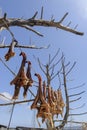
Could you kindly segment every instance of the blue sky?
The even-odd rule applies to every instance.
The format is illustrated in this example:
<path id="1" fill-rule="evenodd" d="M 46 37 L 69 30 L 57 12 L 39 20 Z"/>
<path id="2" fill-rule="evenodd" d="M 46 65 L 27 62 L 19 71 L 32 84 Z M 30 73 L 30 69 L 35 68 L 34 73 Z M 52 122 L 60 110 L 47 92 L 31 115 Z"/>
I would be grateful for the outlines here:
<path id="1" fill-rule="evenodd" d="M 85 0 L 73 0 L 60 0 L 62 1 L 54 0 L 31 0 L 33 1 L 25 0 L 9 0 L 9 3 L 6 0 L 0 1 L 0 7 L 2 11 L 1 14 L 3 15 L 6 11 L 8 19 L 9 18 L 22 18 L 27 19 L 32 17 L 37 10 L 38 12 L 37 19 L 40 18 L 40 13 L 42 5 L 44 8 L 43 19 L 48 20 L 50 20 L 53 14 L 55 21 L 59 21 L 67 11 L 69 13 L 65 20 L 64 20 L 63 24 L 66 25 L 71 21 L 71 23 L 70 27 L 73 28 L 78 24 L 77 30 L 85 33 L 84 34 L 83 36 L 79 36 L 59 29 L 53 28 L 39 27 L 35 27 L 33 28 L 40 32 L 45 35 L 44 36 L 43 38 L 38 36 L 32 32 L 27 31 L 27 30 L 15 27 L 10 29 L 12 30 L 14 34 L 16 39 L 21 43 L 26 44 L 26 45 L 31 43 L 39 47 L 42 46 L 46 46 L 50 44 L 50 48 L 48 49 L 39 50 L 23 49 L 21 50 L 25 51 L 29 58 L 32 62 L 33 68 L 34 68 L 33 73 L 38 71 L 38 74 L 40 71 L 38 65 L 33 57 L 33 55 L 40 58 L 42 63 L 46 63 L 48 59 L 48 54 L 54 55 L 56 51 L 60 48 L 60 53 L 63 52 L 66 58 L 66 61 L 70 61 L 72 65 L 75 60 L 77 63 L 69 78 L 74 80 L 74 81 L 70 83 L 71 87 L 79 85 L 83 83 L 86 83 L 86 85 L 82 88 L 78 90 L 76 90 L 70 93 L 73 93 L 84 90 L 86 91 L 86 87 L 87 83 L 87 74 L 86 70 L 87 66 L 87 62 L 86 58 L 87 52 L 87 23 L 86 25 L 87 19 L 87 1 Z M 27 104 L 25 105 L 17 105 L 15 108 L 11 124 L 11 126 L 17 126 L 21 125 L 32 126 L 33 124 L 32 117 L 34 116 L 34 112 L 33 112 L 28 109 L 28 105 Z M 0 79 L 1 83 L 0 88 L 0 92 L 8 92 L 13 95 L 14 86 L 10 86 L 10 81 L 12 80 L 13 76 L 5 67 L 1 62 L 0 65 Z M 18 56 L 19 52 L 20 54 L 20 49 L 16 49 L 16 55 L 14 58 L 7 62 L 7 64 L 16 74 L 21 62 L 21 60 Z M 1 108 L 0 109 L 0 116 L 3 118 L 0 118 L 0 124 L 4 124 L 7 125 L 9 119 L 11 107 L 7 106 L 9 107 Z M 3 31 L 2 33 L 1 31 L 1 40 L 4 36 L 5 40 L 5 43 L 9 44 L 11 42 L 11 38 L 8 32 L 7 31 Z M 71 105 L 74 107 L 78 106 L 83 103 L 87 103 L 87 92 L 81 96 L 83 97 L 78 103 Z M 74 120 L 85 121 L 87 121 L 86 116 L 85 114 L 85 116 L 73 117 Z M 0 52 L 0 57 L 4 59 L 4 56 L 7 51 L 7 49 L 1 49 Z M 87 106 L 86 104 L 83 108 L 76 111 L 74 112 L 82 112 L 86 111 Z M 55 82 L 57 85 L 57 81 L 55 81 Z M 22 94 L 22 89 L 21 91 L 21 96 Z M 30 93 L 29 96 L 30 98 Z"/>

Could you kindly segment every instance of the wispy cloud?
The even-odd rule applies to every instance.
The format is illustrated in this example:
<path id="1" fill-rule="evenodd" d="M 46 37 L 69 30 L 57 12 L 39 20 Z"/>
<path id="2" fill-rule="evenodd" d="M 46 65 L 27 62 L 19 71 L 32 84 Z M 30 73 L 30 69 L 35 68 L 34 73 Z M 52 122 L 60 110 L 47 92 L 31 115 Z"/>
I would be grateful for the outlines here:
<path id="1" fill-rule="evenodd" d="M 5 92 L 1 93 L 0 94 L 0 100 L 7 101 L 11 101 L 12 97 L 9 93 Z"/>

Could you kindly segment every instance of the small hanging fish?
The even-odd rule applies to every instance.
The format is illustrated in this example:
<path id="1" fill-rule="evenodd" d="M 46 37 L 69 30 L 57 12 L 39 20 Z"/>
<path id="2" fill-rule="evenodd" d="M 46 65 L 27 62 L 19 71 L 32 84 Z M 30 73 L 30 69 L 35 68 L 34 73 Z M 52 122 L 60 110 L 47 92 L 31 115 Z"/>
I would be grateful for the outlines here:
<path id="1" fill-rule="evenodd" d="M 28 81 L 28 79 L 26 75 L 25 69 L 24 69 L 26 61 L 26 54 L 23 52 L 21 52 L 20 55 L 21 56 L 23 57 L 20 68 L 17 75 L 16 76 L 10 83 L 12 86 L 14 83 L 15 87 L 14 94 L 12 98 L 13 99 L 17 99 L 20 91 L 20 88 L 25 85 L 27 85 Z"/>
<path id="2" fill-rule="evenodd" d="M 12 57 L 15 55 L 14 48 L 16 46 L 18 42 L 15 40 L 13 40 L 10 45 L 9 49 L 5 56 L 6 61 L 7 61 Z"/>
<path id="3" fill-rule="evenodd" d="M 33 80 L 31 74 L 31 62 L 30 61 L 26 61 L 27 64 L 28 62 L 28 65 L 26 75 L 29 81 L 28 81 L 27 85 L 23 86 L 24 90 L 23 97 L 24 95 L 24 99 L 27 95 L 28 88 L 32 86 L 33 82 Z"/>

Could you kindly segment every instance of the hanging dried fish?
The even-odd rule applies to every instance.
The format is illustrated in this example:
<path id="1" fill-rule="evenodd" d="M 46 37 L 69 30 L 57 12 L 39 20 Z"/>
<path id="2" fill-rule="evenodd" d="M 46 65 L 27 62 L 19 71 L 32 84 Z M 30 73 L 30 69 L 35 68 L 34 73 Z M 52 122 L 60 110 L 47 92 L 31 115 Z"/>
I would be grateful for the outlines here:
<path id="1" fill-rule="evenodd" d="M 23 52 L 21 52 L 20 55 L 21 56 L 23 57 L 22 61 L 21 66 L 17 75 L 10 83 L 12 86 L 14 83 L 15 87 L 15 91 L 12 99 L 17 99 L 19 94 L 20 88 L 22 86 L 27 85 L 28 81 L 28 79 L 26 75 L 25 69 L 24 69 L 26 61 L 26 54 Z"/>
<path id="2" fill-rule="evenodd" d="M 56 108 L 54 112 L 54 115 L 55 113 L 58 117 L 58 114 L 62 114 L 62 109 L 60 105 L 59 104 L 58 94 L 57 91 L 54 91 L 54 95 L 56 99 L 55 104 L 56 104 Z"/>
<path id="3" fill-rule="evenodd" d="M 12 57 L 15 55 L 14 48 L 17 44 L 18 42 L 15 40 L 14 39 L 10 45 L 9 49 L 5 56 L 6 61 L 7 61 Z"/>
<path id="4" fill-rule="evenodd" d="M 16 100 L 16 98 L 17 100 L 19 95 L 20 89 L 20 87 L 16 85 L 15 84 L 15 88 L 14 93 L 12 99 Z"/>
<path id="5" fill-rule="evenodd" d="M 45 80 L 43 83 L 43 95 L 46 101 L 46 94 L 47 90 Z"/>
<path id="6" fill-rule="evenodd" d="M 32 86 L 33 82 L 33 80 L 31 74 L 31 62 L 30 61 L 26 61 L 27 64 L 28 62 L 28 66 L 26 75 L 29 81 L 28 81 L 27 85 L 23 86 L 24 90 L 23 97 L 24 95 L 24 99 L 27 95 L 28 88 Z"/>
<path id="7" fill-rule="evenodd" d="M 54 95 L 54 91 L 52 87 L 51 88 L 51 93 L 52 101 L 55 102 L 56 100 L 55 96 Z"/>
<path id="8" fill-rule="evenodd" d="M 55 107 L 56 105 L 52 98 L 51 88 L 52 87 L 48 86 L 48 102 L 50 106 L 50 110 L 52 114 L 53 115 L 54 115 Z"/>
<path id="9" fill-rule="evenodd" d="M 59 89 L 57 90 L 58 96 L 58 102 L 59 106 L 62 108 L 62 112 L 63 114 L 63 110 L 65 105 L 62 95 L 61 89 Z M 63 116 L 63 115 L 62 114 L 62 116 Z"/>
<path id="10" fill-rule="evenodd" d="M 37 94 L 35 99 L 32 105 L 31 104 L 31 109 L 35 109 L 36 108 L 38 112 L 37 113 L 37 118 L 40 117 L 42 118 L 42 122 L 44 122 L 46 118 L 47 119 L 50 121 L 50 122 L 53 128 L 52 115 L 50 112 L 50 107 L 48 103 L 46 101 L 43 95 L 42 88 L 42 79 L 40 75 L 39 74 L 35 74 L 35 76 L 37 76 L 39 83 Z"/>
<path id="11" fill-rule="evenodd" d="M 44 98 L 42 91 L 42 79 L 40 75 L 35 73 L 35 76 L 39 77 L 38 78 L 39 84 L 37 94 L 33 103 L 31 106 L 31 109 L 36 109 L 34 108 L 38 109 L 36 108 L 40 107 L 40 103 L 38 106 L 39 101 L 41 104 L 45 104 L 46 105 L 47 104 Z"/>

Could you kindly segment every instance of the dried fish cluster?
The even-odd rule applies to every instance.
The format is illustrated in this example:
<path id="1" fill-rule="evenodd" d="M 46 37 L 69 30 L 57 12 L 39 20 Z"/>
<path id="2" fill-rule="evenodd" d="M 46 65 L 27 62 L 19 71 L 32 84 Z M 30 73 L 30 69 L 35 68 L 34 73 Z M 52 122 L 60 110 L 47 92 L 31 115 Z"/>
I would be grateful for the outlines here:
<path id="1" fill-rule="evenodd" d="M 40 74 L 35 73 L 35 75 L 38 79 L 38 88 L 37 93 L 33 102 L 31 106 L 31 109 L 37 109 L 37 118 L 40 117 L 42 118 L 42 124 L 47 118 L 49 121 L 51 126 L 54 127 L 53 120 L 54 115 L 57 115 L 58 117 L 59 113 L 62 117 L 63 115 L 63 109 L 65 105 L 62 97 L 61 89 L 59 89 L 55 91 L 52 88 L 52 87 L 46 85 L 45 81 L 43 82 L 41 77 Z M 26 54 L 23 52 L 21 52 L 19 56 L 22 56 L 22 60 L 20 68 L 17 74 L 14 79 L 10 82 L 11 85 L 15 85 L 15 88 L 14 93 L 12 99 L 18 99 L 19 94 L 21 86 L 22 87 L 24 88 L 24 90 L 23 94 L 24 98 L 27 96 L 27 92 L 29 87 L 32 86 L 33 82 L 33 80 L 31 74 L 31 62 L 27 60 Z M 8 52 L 5 56 L 7 62 L 11 57 L 11 53 L 12 54 L 14 53 L 13 49 L 15 45 L 14 43 L 17 43 L 14 41 L 11 45 Z M 25 71 L 25 66 L 26 62 L 28 64 L 27 71 Z"/>
<path id="2" fill-rule="evenodd" d="M 61 90 L 53 91 L 53 89 L 49 86 L 47 87 L 44 81 L 43 86 L 42 83 L 42 79 L 40 75 L 36 73 L 35 76 L 37 76 L 39 83 L 37 94 L 34 101 L 31 106 L 31 109 L 37 109 L 37 118 L 40 117 L 42 118 L 42 123 L 46 120 L 44 119 L 48 119 L 49 120 L 52 127 L 53 127 L 53 120 L 52 120 L 54 115 L 56 115 L 61 114 L 63 117 L 63 109 L 65 105 L 63 100 Z"/>
<path id="3" fill-rule="evenodd" d="M 21 87 L 25 88 L 24 89 L 24 91 L 23 96 L 26 97 L 27 95 L 27 91 L 30 86 L 32 86 L 33 81 L 31 75 L 31 62 L 30 61 L 26 61 L 27 57 L 26 59 L 26 54 L 23 52 L 21 52 L 20 55 L 21 56 L 23 57 L 19 71 L 15 78 L 9 83 L 12 85 L 14 84 L 15 85 L 15 89 L 14 94 L 12 99 L 18 99 L 19 92 Z M 25 64 L 28 63 L 27 73 L 25 70 Z"/>

